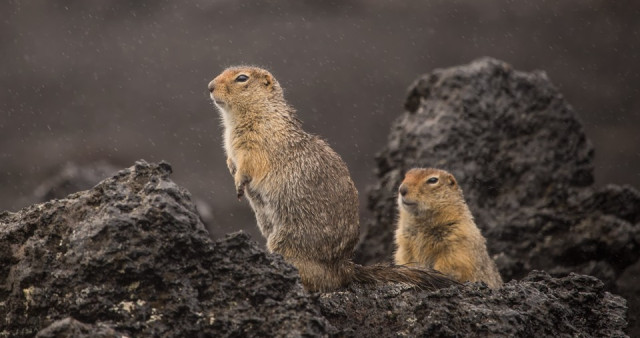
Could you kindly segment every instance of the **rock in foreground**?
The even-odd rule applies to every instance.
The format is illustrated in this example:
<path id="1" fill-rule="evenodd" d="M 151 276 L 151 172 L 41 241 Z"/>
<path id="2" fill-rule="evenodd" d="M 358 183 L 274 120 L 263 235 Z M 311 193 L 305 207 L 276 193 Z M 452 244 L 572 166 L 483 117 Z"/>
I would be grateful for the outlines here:
<path id="1" fill-rule="evenodd" d="M 521 282 L 513 282 L 498 290 L 491 290 L 480 284 L 471 284 L 432 292 L 418 291 L 397 285 L 386 285 L 377 289 L 354 286 L 339 292 L 311 296 L 302 289 L 296 270 L 277 256 L 266 253 L 242 234 L 234 234 L 214 243 L 210 240 L 186 191 L 167 178 L 172 169 L 166 164 L 153 165 L 142 161 L 87 191 L 72 194 L 66 198 L 28 207 L 18 212 L 0 214 L 0 336 L 19 337 L 52 337 L 67 336 L 82 337 L 161 336 L 165 337 L 204 336 L 312 336 L 469 335 L 541 335 L 562 334 L 569 335 L 622 336 L 625 325 L 625 300 L 604 291 L 603 284 L 593 277 L 573 275 L 559 279 L 535 272 Z"/>
<path id="2" fill-rule="evenodd" d="M 139 336 L 251 335 L 255 336 L 282 335 L 289 333 L 318 335 L 330 333 L 333 329 L 320 314 L 319 307 L 311 302 L 299 283 L 296 271 L 279 257 L 265 253 L 249 242 L 246 235 L 237 234 L 215 243 L 211 241 L 201 222 L 187 191 L 173 183 L 168 177 L 171 171 L 169 164 L 152 165 L 139 161 L 135 166 L 122 171 L 90 190 L 70 195 L 66 198 L 32 206 L 15 213 L 0 213 L 0 335 L 13 337 L 32 336 L 55 321 L 70 317 L 80 322 L 103 325 L 123 334 Z M 69 332 L 82 332 L 80 326 L 70 322 L 55 323 Z"/>
<path id="3" fill-rule="evenodd" d="M 371 290 L 351 288 L 349 292 L 330 293 L 322 296 L 323 313 L 333 324 L 356 337 L 384 337 L 400 335 L 445 337 L 494 336 L 525 337 L 544 337 L 557 335 L 607 337 L 624 336 L 626 302 L 622 298 L 604 291 L 603 283 L 594 277 L 571 274 L 565 278 L 556 279 L 543 272 L 534 271 L 520 282 L 513 281 L 494 291 L 482 284 L 468 284 L 462 287 L 454 287 L 431 292 L 416 292 L 408 288 L 392 287 Z M 590 303 L 595 307 L 584 306 Z"/>

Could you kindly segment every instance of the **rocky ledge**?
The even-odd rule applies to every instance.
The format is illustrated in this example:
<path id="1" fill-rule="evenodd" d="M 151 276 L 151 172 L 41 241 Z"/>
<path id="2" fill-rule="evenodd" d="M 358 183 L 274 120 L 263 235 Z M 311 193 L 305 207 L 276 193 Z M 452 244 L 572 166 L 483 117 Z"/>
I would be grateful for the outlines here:
<path id="1" fill-rule="evenodd" d="M 434 72 L 414 84 L 405 114 L 395 126 L 387 149 L 378 158 L 381 182 L 372 195 L 372 205 L 379 207 L 376 237 L 371 230 L 358 255 L 363 259 L 380 260 L 388 257 L 393 205 L 381 202 L 391 200 L 403 170 L 415 165 L 439 166 L 455 171 L 484 230 L 506 280 L 516 278 L 497 291 L 480 284 L 469 284 L 428 292 L 397 285 L 383 285 L 377 288 L 353 286 L 337 292 L 311 295 L 302 289 L 296 270 L 277 256 L 265 252 L 241 232 L 216 241 L 210 239 L 188 192 L 170 180 L 171 167 L 167 163 L 151 164 L 141 161 L 88 190 L 13 212 L 0 213 L 0 337 L 241 336 L 394 336 L 398 335 L 625 336 L 627 301 L 609 292 L 616 277 L 637 259 L 638 193 L 629 187 L 591 188 L 591 150 L 569 108 L 542 74 L 520 74 L 499 61 L 484 59 L 467 66 Z M 458 151 L 465 156 L 451 163 L 441 154 Z M 548 129 L 545 133 L 525 124 L 533 120 Z M 473 140 L 490 148 L 479 153 Z M 552 152 L 532 163 L 544 148 Z M 497 128 L 490 139 L 485 128 Z M 573 273 L 595 274 L 604 280 Z M 530 270 L 539 267 L 552 273 Z"/>
<path id="2" fill-rule="evenodd" d="M 364 336 L 405 334 L 409 335 L 428 334 L 440 335 L 463 334 L 547 335 L 555 333 L 621 336 L 626 325 L 624 299 L 606 292 L 602 283 L 594 277 L 571 275 L 558 279 L 541 272 L 533 272 L 521 281 L 509 283 L 499 290 L 491 290 L 481 284 L 471 284 L 430 292 L 414 290 L 402 285 L 386 285 L 376 289 L 353 286 L 344 291 L 322 294 L 308 294 L 303 290 L 295 269 L 276 255 L 268 254 L 242 233 L 231 234 L 219 241 L 212 241 L 204 229 L 189 194 L 169 179 L 171 168 L 167 163 L 151 164 L 141 161 L 87 191 L 72 194 L 66 198 L 32 206 L 15 213 L 0 213 L 0 309 L 2 324 L 0 336 L 19 337 L 101 336 L 106 337 L 137 336 Z"/>

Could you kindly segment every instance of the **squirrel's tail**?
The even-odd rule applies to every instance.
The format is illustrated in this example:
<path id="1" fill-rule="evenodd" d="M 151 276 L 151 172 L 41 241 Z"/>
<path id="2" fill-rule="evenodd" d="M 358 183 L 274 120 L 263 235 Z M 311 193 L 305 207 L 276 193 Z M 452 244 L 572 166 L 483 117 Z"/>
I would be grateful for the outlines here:
<path id="1" fill-rule="evenodd" d="M 424 290 L 432 290 L 461 284 L 435 270 L 427 268 L 413 268 L 401 265 L 387 264 L 378 264 L 367 266 L 356 264 L 354 266 L 355 272 L 354 281 L 363 284 L 374 284 L 382 282 L 390 282 L 408 284 Z"/>

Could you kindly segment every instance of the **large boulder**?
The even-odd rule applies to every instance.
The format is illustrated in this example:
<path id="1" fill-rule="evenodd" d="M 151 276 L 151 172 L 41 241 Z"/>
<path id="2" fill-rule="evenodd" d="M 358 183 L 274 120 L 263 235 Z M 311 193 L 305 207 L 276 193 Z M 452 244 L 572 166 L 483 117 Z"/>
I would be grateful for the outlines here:
<path id="1" fill-rule="evenodd" d="M 640 303 L 638 283 L 629 281 L 635 274 L 624 272 L 628 269 L 638 269 L 640 254 L 640 192 L 628 186 L 593 187 L 593 150 L 573 110 L 543 72 L 528 73 L 517 71 L 504 62 L 484 57 L 465 66 L 436 70 L 419 78 L 410 88 L 405 106 L 406 112 L 394 122 L 387 145 L 377 156 L 377 174 L 380 182 L 370 190 L 369 208 L 373 211 L 375 219 L 370 225 L 356 256 L 360 262 L 368 263 L 391 259 L 393 250 L 393 234 L 395 227 L 397 189 L 406 171 L 413 167 L 437 167 L 453 172 L 463 189 L 470 208 L 487 239 L 490 253 L 494 255 L 505 280 L 520 279 L 533 269 L 545 270 L 560 277 L 571 272 L 596 276 L 604 282 L 608 290 L 619 292 L 630 298 L 633 318 L 639 316 L 636 304 Z"/>
<path id="2" fill-rule="evenodd" d="M 57 332 L 80 335 L 89 330 L 84 322 L 108 332 L 107 328 L 132 336 L 153 336 L 240 335 L 263 336 L 292 334 L 327 335 L 335 330 L 321 314 L 319 306 L 313 303 L 300 284 L 297 271 L 278 256 L 269 254 L 250 242 L 246 234 L 235 234 L 216 242 L 212 242 L 202 223 L 188 192 L 170 180 L 171 167 L 165 163 L 157 165 L 141 161 L 105 180 L 92 189 L 70 195 L 66 198 L 28 207 L 15 213 L 0 213 L 0 336 L 20 337 L 34 335 L 47 326 L 40 336 L 50 336 Z"/>

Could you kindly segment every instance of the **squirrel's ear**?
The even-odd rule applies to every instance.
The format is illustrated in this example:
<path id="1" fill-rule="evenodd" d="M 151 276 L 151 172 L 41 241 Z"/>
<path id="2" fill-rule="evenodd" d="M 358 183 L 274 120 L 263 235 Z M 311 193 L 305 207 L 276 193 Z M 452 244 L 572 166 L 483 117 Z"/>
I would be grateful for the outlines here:
<path id="1" fill-rule="evenodd" d="M 268 74 L 268 73 L 263 75 L 263 84 L 267 87 L 272 87 L 273 85 L 274 80 L 272 76 L 272 75 Z"/>

